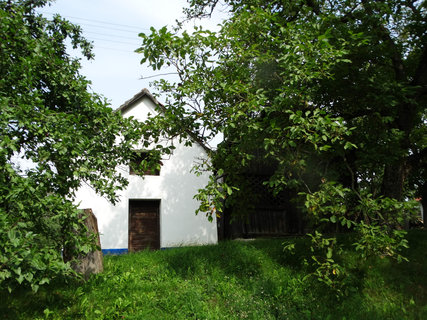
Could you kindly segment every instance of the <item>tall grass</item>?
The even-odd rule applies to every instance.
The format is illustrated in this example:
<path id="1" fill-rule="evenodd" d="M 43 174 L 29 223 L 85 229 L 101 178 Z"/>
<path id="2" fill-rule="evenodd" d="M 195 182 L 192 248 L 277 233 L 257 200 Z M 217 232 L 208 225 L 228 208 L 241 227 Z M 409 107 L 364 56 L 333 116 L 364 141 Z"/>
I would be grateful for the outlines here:
<path id="1" fill-rule="evenodd" d="M 408 237 L 410 248 L 406 253 L 411 262 L 398 264 L 382 257 L 373 258 L 363 264 L 349 251 L 344 255 L 343 262 L 352 270 L 347 279 L 347 295 L 339 299 L 330 291 L 315 280 L 301 281 L 310 271 L 303 261 L 310 257 L 307 243 L 302 239 L 291 239 L 296 243 L 297 253 L 293 256 L 286 255 L 282 249 L 283 239 L 261 240 L 250 242 L 228 241 L 215 246 L 192 247 L 105 257 L 105 273 L 94 276 L 86 283 L 72 282 L 51 284 L 35 294 L 25 288 L 12 294 L 1 292 L 0 315 L 5 319 L 427 319 L 427 231 L 411 231 Z"/>

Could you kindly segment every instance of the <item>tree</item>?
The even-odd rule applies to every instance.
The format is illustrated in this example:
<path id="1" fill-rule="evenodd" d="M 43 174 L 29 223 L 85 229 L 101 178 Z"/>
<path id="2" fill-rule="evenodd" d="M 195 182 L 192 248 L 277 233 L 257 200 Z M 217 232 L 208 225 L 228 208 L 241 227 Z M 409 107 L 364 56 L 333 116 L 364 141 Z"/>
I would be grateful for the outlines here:
<path id="1" fill-rule="evenodd" d="M 266 183 L 277 193 L 284 188 L 294 188 L 299 194 L 306 213 L 319 230 L 313 235 L 313 244 L 326 250 L 327 258 L 322 261 L 316 260 L 325 280 L 333 275 L 330 262 L 334 241 L 319 241 L 324 221 L 357 231 L 361 237 L 355 246 L 364 253 L 384 254 L 401 258 L 398 251 L 406 245 L 402 232 L 397 230 L 408 218 L 414 204 L 403 200 L 414 198 L 414 193 L 425 194 L 425 170 L 427 79 L 427 3 L 423 1 L 391 0 L 380 1 L 350 0 L 329 1 L 225 0 L 230 17 L 222 23 L 217 33 L 197 28 L 190 34 L 183 30 L 185 22 L 178 23 L 174 29 L 152 29 L 150 35 L 142 34 L 142 46 L 138 50 L 155 70 L 169 65 L 175 68 L 179 78 L 179 82 L 156 81 L 157 88 L 168 95 L 169 129 L 184 135 L 183 124 L 206 141 L 219 133 L 224 134 L 224 141 L 211 155 L 216 174 L 209 185 L 196 196 L 203 202 L 200 209 L 210 215 L 221 210 L 224 198 L 226 204 L 238 198 L 239 185 L 233 185 L 239 175 L 261 157 L 275 164 L 275 172 Z M 188 19 L 208 17 L 218 4 L 217 0 L 191 0 L 186 11 Z"/>
<path id="2" fill-rule="evenodd" d="M 66 41 L 70 42 L 73 48 L 80 48 L 83 55 L 89 59 L 93 58 L 91 44 L 81 37 L 81 29 L 56 15 L 50 21 L 36 13 L 36 9 L 46 5 L 50 1 L 19 0 L 15 1 L 0 1 L 0 75 L 0 240 L 2 248 L 0 254 L 0 285 L 11 290 L 18 285 L 29 284 L 35 291 L 40 285 L 49 282 L 54 276 L 72 274 L 69 262 L 64 262 L 61 253 L 63 249 L 74 250 L 75 255 L 88 252 L 92 247 L 79 212 L 73 204 L 74 192 L 84 183 L 88 183 L 100 194 L 114 202 L 116 198 L 115 191 L 126 186 L 127 180 L 114 169 L 119 165 L 128 163 L 132 153 L 132 145 L 142 137 L 141 125 L 131 119 L 124 119 L 110 108 L 103 97 L 89 91 L 90 82 L 79 74 L 80 63 L 78 59 L 70 57 L 66 51 Z"/>

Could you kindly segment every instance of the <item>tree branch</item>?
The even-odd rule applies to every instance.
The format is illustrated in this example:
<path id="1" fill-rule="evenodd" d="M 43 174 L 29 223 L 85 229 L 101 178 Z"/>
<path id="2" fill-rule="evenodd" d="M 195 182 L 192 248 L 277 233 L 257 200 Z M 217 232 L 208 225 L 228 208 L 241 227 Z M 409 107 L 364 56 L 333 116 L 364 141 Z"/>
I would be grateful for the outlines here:
<path id="1" fill-rule="evenodd" d="M 414 75 L 414 78 L 411 84 L 417 86 L 421 86 L 424 91 L 426 90 L 427 82 L 427 46 L 424 46 L 424 49 L 422 54 L 418 65 Z"/>

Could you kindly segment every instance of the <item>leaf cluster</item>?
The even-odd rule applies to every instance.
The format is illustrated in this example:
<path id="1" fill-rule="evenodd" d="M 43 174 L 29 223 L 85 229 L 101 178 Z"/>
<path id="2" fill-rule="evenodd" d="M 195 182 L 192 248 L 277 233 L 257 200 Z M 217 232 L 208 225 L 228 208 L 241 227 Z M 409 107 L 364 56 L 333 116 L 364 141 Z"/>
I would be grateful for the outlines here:
<path id="1" fill-rule="evenodd" d="M 80 49 L 85 58 L 92 59 L 92 44 L 82 37 L 80 28 L 57 15 L 50 20 L 37 13 L 37 8 L 47 5 L 50 1 L 20 0 L 16 1 L 0 1 L 0 139 L 0 237 L 2 244 L 2 251 L 0 255 L 0 285 L 11 288 L 26 283 L 35 290 L 55 276 L 71 274 L 70 266 L 62 260 L 61 250 L 67 247 L 75 249 L 77 255 L 87 253 L 92 246 L 81 217 L 72 202 L 76 191 L 84 183 L 88 184 L 98 193 L 113 202 L 117 200 L 116 191 L 125 187 L 127 183 L 125 176 L 115 169 L 119 166 L 128 164 L 134 144 L 142 138 L 143 126 L 132 119 L 124 119 L 110 108 L 103 97 L 91 92 L 89 81 L 79 73 L 80 60 L 67 54 L 67 42 L 75 49 Z"/>

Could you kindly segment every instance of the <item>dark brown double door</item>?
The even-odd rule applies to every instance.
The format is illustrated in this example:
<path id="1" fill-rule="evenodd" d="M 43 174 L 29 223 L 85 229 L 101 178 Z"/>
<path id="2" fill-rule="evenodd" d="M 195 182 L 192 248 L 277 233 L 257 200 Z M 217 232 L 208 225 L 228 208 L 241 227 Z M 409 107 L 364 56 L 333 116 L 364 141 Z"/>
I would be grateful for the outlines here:
<path id="1" fill-rule="evenodd" d="M 148 249 L 156 250 L 160 248 L 160 218 L 159 216 L 160 200 L 129 200 L 129 251 L 133 252 Z"/>

